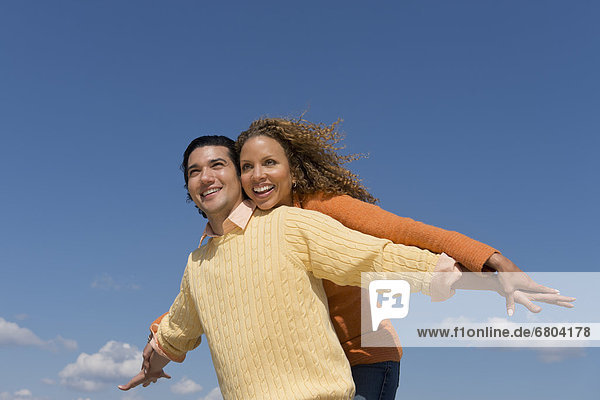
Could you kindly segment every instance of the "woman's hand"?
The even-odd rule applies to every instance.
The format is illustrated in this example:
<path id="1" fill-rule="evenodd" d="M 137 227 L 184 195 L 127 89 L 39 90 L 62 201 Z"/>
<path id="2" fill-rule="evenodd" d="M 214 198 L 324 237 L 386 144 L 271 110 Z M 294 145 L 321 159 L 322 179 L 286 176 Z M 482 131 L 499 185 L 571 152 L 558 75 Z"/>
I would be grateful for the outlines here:
<path id="1" fill-rule="evenodd" d="M 539 312 L 541 308 L 531 303 L 531 301 L 541 301 L 566 307 L 574 307 L 570 302 L 575 300 L 574 298 L 559 296 L 559 291 L 539 284 L 534 281 L 510 260 L 506 257 L 498 253 L 494 253 L 488 260 L 484 266 L 484 271 L 497 271 L 498 279 L 502 293 L 501 293 L 506 299 L 507 312 L 509 316 L 513 316 L 515 309 L 516 291 L 520 291 L 519 296 L 519 303 L 525 305 L 531 312 Z M 550 296 L 541 296 L 542 294 Z"/>
<path id="2" fill-rule="evenodd" d="M 532 303 L 533 301 L 542 302 L 568 308 L 572 308 L 575 306 L 571 303 L 577 299 L 572 297 L 562 296 L 560 294 L 544 293 L 535 293 L 516 290 L 514 293 L 514 301 L 525 306 L 530 311 L 534 313 L 538 313 L 543 309 L 539 306 Z M 501 291 L 499 294 L 504 295 Z"/>
<path id="3" fill-rule="evenodd" d="M 546 303 L 568 308 L 574 308 L 572 302 L 576 300 L 574 297 L 561 296 L 557 291 L 535 283 L 527 274 L 522 271 L 518 272 L 499 272 L 496 274 L 488 272 L 480 273 L 474 273 L 467 270 L 459 264 L 456 265 L 462 273 L 459 279 L 455 280 L 450 289 L 485 290 L 494 291 L 506 298 L 508 314 L 512 315 L 515 303 L 521 304 L 533 313 L 537 313 L 541 311 L 541 307 L 533 303 L 533 301 Z M 444 273 L 449 276 L 445 280 L 452 280 L 453 275 L 446 272 Z M 434 279 L 443 281 L 445 279 L 434 275 Z M 516 289 L 516 287 L 524 287 L 530 290 Z M 506 291 L 506 287 L 510 287 L 510 292 Z M 510 301 L 509 299 L 508 292 L 512 296 Z M 509 309 L 509 301 L 513 307 Z"/>

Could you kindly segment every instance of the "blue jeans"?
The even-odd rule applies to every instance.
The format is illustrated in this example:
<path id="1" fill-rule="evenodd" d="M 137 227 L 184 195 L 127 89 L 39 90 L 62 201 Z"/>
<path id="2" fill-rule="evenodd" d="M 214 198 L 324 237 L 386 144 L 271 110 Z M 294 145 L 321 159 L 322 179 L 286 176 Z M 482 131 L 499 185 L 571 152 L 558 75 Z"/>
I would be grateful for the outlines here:
<path id="1" fill-rule="evenodd" d="M 357 365 L 352 367 L 352 373 L 356 389 L 355 400 L 394 400 L 399 383 L 400 362 L 388 361 L 378 363 Z"/>

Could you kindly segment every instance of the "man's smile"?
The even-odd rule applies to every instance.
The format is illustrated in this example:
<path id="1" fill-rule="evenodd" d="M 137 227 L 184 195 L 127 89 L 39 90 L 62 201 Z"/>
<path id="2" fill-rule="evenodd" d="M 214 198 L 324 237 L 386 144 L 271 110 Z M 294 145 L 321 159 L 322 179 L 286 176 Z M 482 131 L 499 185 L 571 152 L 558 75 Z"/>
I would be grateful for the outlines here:
<path id="1" fill-rule="evenodd" d="M 219 187 L 217 188 L 211 188 L 201 193 L 201 197 L 204 198 L 213 194 L 220 191 L 223 188 Z"/>

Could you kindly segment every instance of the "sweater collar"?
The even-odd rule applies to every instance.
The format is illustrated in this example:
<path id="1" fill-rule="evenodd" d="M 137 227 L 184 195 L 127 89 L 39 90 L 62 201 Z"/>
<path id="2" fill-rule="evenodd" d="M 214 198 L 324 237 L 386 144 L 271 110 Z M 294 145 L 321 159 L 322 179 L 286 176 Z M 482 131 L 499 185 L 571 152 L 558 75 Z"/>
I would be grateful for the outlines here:
<path id="1" fill-rule="evenodd" d="M 250 199 L 246 199 L 234 209 L 223 223 L 223 227 L 224 235 L 228 234 L 237 227 L 244 230 L 248 223 L 256 206 Z M 222 236 L 215 234 L 209 222 L 206 226 L 199 243 L 200 246 L 206 237 L 217 237 Z"/>

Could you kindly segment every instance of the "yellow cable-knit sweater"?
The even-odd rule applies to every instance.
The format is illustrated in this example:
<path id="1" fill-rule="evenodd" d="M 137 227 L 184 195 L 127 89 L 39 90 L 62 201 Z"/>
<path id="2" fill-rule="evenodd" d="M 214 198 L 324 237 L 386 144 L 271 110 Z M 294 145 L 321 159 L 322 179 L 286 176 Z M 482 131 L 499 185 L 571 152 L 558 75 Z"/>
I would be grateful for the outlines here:
<path id="1" fill-rule="evenodd" d="M 160 323 L 156 336 L 157 344 L 174 362 L 183 360 L 185 353 L 199 345 L 201 334 L 206 334 L 222 394 L 227 399 L 348 399 L 353 397 L 354 388 L 349 364 L 329 320 L 326 298 L 320 278 L 344 285 L 361 285 L 361 271 L 406 271 L 412 290 L 420 290 L 427 294 L 435 266 L 439 256 L 428 251 L 375 238 L 347 228 L 331 218 L 320 213 L 291 207 L 280 207 L 269 211 L 256 210 L 244 230 L 238 228 L 223 236 L 210 239 L 206 244 L 190 254 L 179 293 L 169 312 Z"/>

